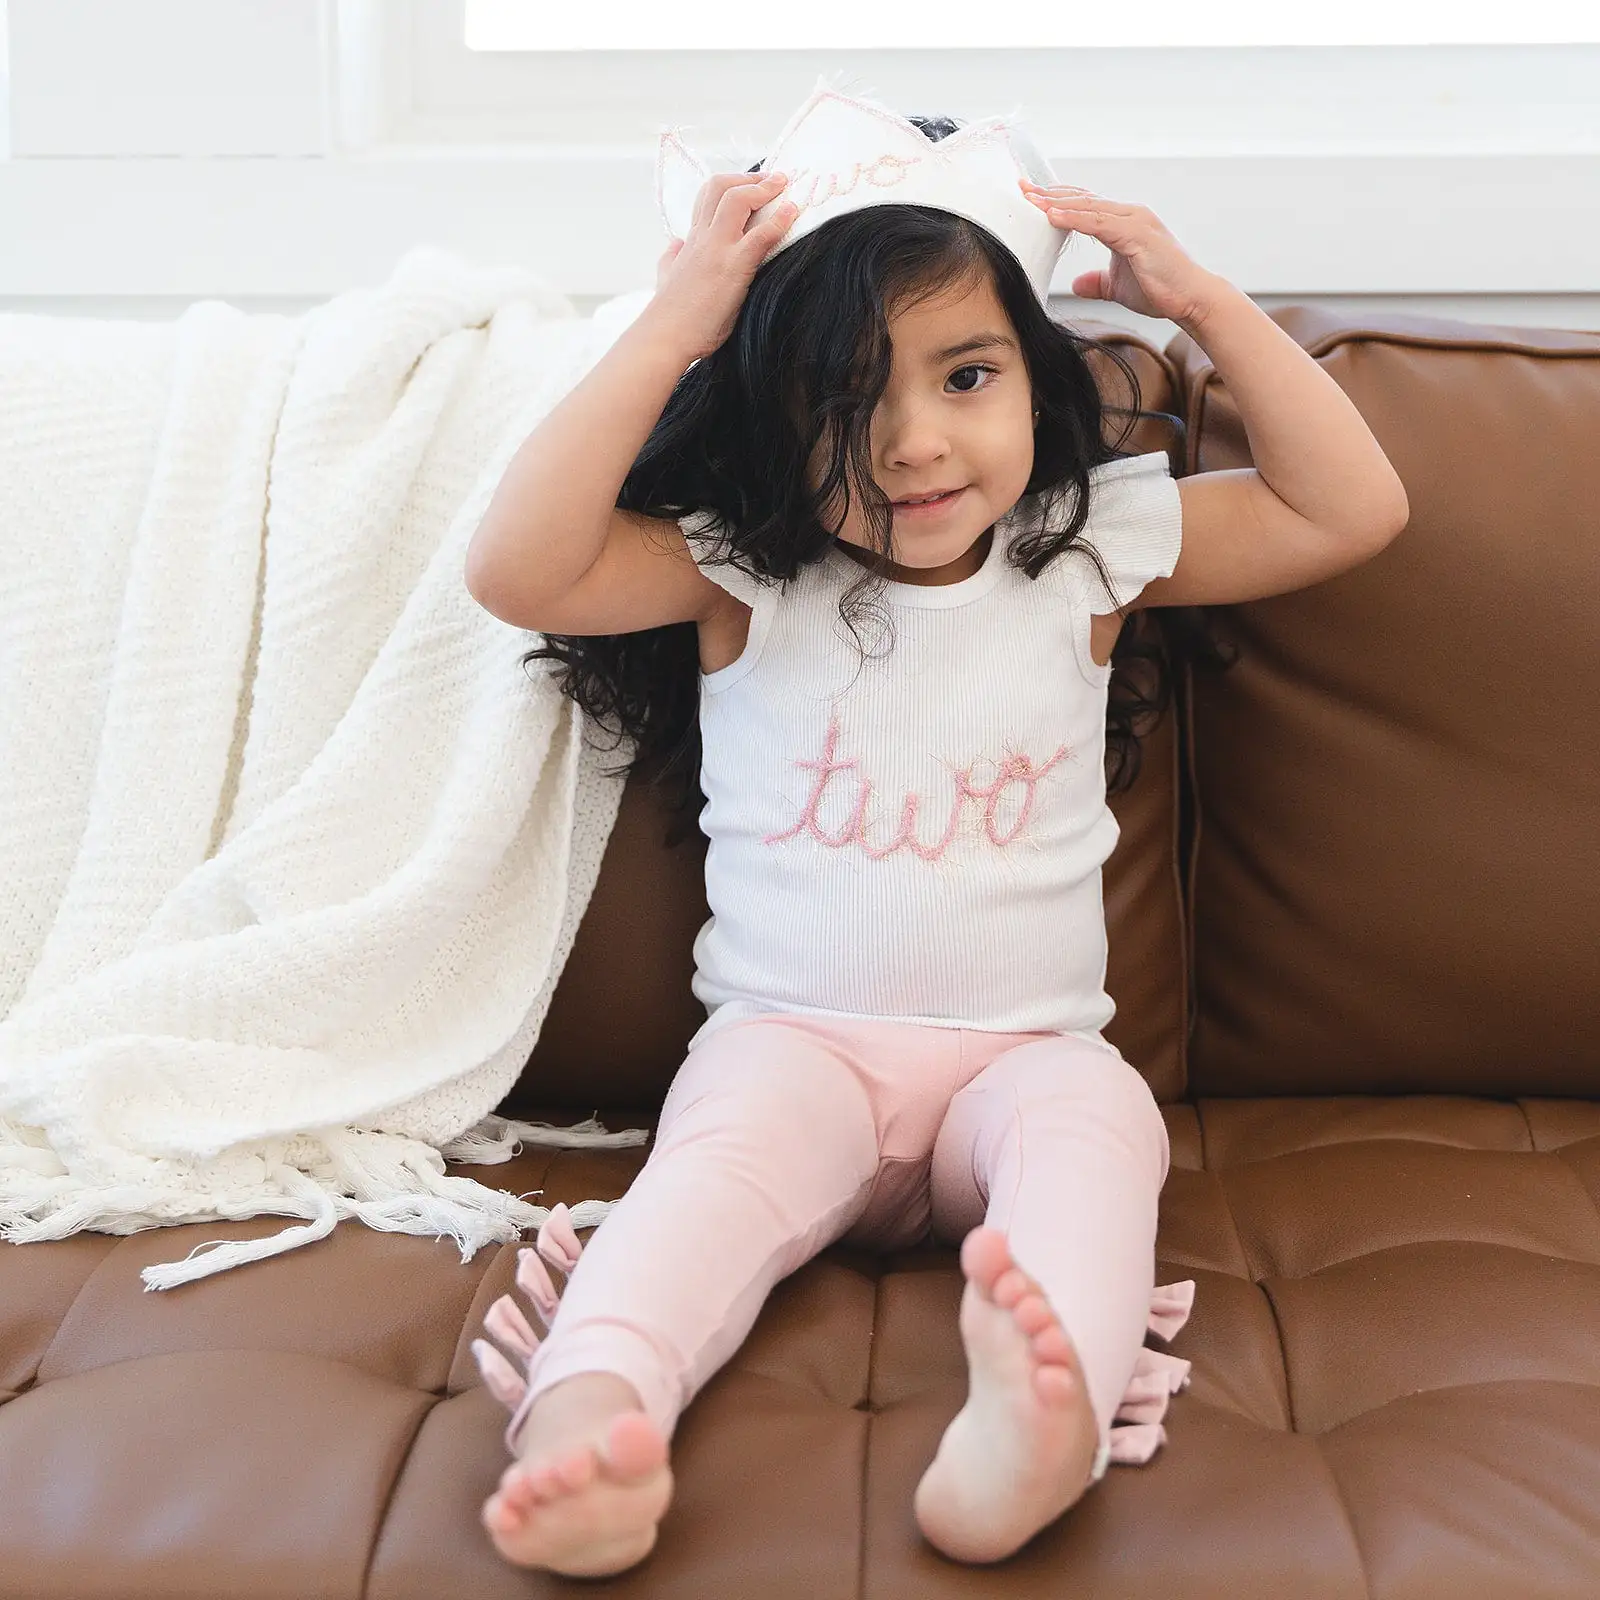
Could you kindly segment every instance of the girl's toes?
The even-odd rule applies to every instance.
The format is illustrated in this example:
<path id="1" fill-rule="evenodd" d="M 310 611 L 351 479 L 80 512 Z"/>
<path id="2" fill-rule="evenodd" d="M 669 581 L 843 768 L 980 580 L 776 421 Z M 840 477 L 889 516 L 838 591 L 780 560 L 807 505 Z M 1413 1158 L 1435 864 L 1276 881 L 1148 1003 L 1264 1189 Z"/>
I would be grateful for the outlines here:
<path id="1" fill-rule="evenodd" d="M 547 1464 L 541 1466 L 527 1477 L 527 1482 L 530 1499 L 535 1504 L 544 1504 L 558 1497 L 562 1492 L 562 1486 L 553 1466 Z"/>
<path id="2" fill-rule="evenodd" d="M 1012 1315 L 1019 1328 L 1027 1335 L 1035 1336 L 1054 1324 L 1054 1315 L 1043 1296 L 1035 1293 L 1025 1296 L 1013 1309 Z"/>
<path id="3" fill-rule="evenodd" d="M 981 1226 L 970 1231 L 963 1242 L 960 1257 L 963 1274 L 987 1297 L 991 1295 L 995 1280 L 1012 1265 L 1006 1237 L 996 1229 Z"/>
<path id="4" fill-rule="evenodd" d="M 494 1495 L 486 1503 L 483 1514 L 484 1525 L 492 1532 L 510 1534 L 520 1525 L 522 1518 L 515 1508 L 506 1502 L 502 1496 Z"/>
<path id="5" fill-rule="evenodd" d="M 614 1421 L 607 1439 L 606 1452 L 607 1464 L 612 1473 L 624 1479 L 642 1478 L 665 1464 L 667 1459 L 666 1443 L 657 1428 L 642 1412 L 625 1412 Z"/>
<path id="6" fill-rule="evenodd" d="M 1076 1392 L 1076 1384 L 1069 1369 L 1056 1365 L 1041 1365 L 1034 1371 L 1034 1387 L 1041 1400 L 1054 1404 L 1070 1400 Z"/>
<path id="7" fill-rule="evenodd" d="M 593 1451 L 582 1451 L 553 1464 L 553 1473 L 559 1484 L 568 1491 L 577 1492 L 588 1486 L 596 1476 L 596 1461 Z"/>
<path id="8" fill-rule="evenodd" d="M 1019 1268 L 1012 1266 L 1005 1271 L 995 1280 L 990 1297 L 997 1305 L 1009 1310 L 1014 1308 L 1034 1287 L 1028 1278 Z"/>
<path id="9" fill-rule="evenodd" d="M 1030 1337 L 1030 1346 L 1036 1359 L 1043 1362 L 1066 1363 L 1072 1359 L 1074 1350 L 1064 1331 L 1053 1320 Z"/>

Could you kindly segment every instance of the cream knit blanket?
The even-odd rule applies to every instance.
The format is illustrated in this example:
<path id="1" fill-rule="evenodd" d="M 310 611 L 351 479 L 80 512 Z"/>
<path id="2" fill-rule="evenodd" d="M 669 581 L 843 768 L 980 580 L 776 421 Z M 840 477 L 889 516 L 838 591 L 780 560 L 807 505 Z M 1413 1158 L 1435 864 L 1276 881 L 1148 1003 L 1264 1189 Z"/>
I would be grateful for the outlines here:
<path id="1" fill-rule="evenodd" d="M 617 318 L 581 318 L 551 286 L 521 270 L 477 270 L 439 251 L 413 252 L 380 288 L 346 293 L 302 315 L 246 314 L 212 300 L 166 324 L 0 316 L 0 1237 L 22 1242 L 270 1213 L 308 1220 L 263 1240 L 218 1242 L 143 1274 L 148 1288 L 165 1288 L 324 1237 L 339 1219 L 457 1241 L 463 1256 L 543 1222 L 547 1209 L 445 1172 L 445 1158 L 506 1161 L 523 1142 L 639 1144 L 644 1133 L 549 1129 L 491 1116 L 527 1060 L 595 882 L 621 794 L 616 752 L 590 752 L 575 709 L 521 653 L 537 641 L 477 607 L 463 585 L 466 546 L 517 443 L 602 354 Z M 596 1222 L 608 1207 L 585 1201 L 574 1220 Z"/>

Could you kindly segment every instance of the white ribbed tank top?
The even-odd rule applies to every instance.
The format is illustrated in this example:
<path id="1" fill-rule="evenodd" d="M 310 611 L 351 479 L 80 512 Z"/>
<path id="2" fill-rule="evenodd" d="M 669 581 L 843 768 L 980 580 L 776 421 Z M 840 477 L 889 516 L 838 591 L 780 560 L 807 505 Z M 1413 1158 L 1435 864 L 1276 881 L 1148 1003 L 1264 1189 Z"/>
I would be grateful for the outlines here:
<path id="1" fill-rule="evenodd" d="M 839 598 L 863 570 L 838 548 L 785 584 L 764 584 L 731 566 L 705 563 L 725 548 L 715 514 L 698 511 L 679 522 L 705 575 L 752 607 L 747 643 L 737 661 L 699 679 L 708 919 L 695 938 L 693 991 L 709 1013 L 694 1042 L 734 1020 L 777 1010 L 999 1031 L 1098 1032 L 1115 1013 L 1104 987 L 1107 953 L 1100 871 L 1120 832 L 1105 799 L 1104 754 L 1108 667 L 1094 664 L 1089 649 L 1091 614 L 1111 612 L 1175 566 L 1182 538 L 1179 495 L 1162 452 L 1119 459 L 1093 470 L 1086 537 L 1100 553 L 1115 589 L 1109 597 L 1087 555 L 1072 549 L 1034 581 L 1004 560 L 1010 542 L 1039 525 L 1040 498 L 1028 496 L 999 521 L 982 569 L 943 587 L 888 583 L 881 600 L 894 619 L 893 646 L 869 612 L 860 622 L 866 661 L 838 613 Z"/>

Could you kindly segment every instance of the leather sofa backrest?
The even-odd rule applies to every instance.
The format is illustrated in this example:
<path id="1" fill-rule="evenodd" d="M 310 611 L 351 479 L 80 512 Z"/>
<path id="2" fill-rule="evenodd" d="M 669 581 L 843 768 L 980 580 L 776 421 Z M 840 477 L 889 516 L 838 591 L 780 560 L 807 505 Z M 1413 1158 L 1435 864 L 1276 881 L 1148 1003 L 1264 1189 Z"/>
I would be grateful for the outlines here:
<path id="1" fill-rule="evenodd" d="M 1351 322 L 1322 309 L 1286 308 L 1277 318 L 1351 396 L 1406 483 L 1410 525 L 1378 558 L 1317 587 L 1223 611 L 1242 658 L 1224 675 L 1195 674 L 1192 689 L 1198 836 L 1193 893 L 1197 1019 L 1190 1055 L 1190 1089 L 1201 1094 L 1413 1092 L 1580 1095 L 1600 1093 L 1600 333 L 1498 328 L 1410 317 Z M 1248 467 L 1249 445 L 1225 386 L 1190 340 L 1169 347 L 1186 372 L 1190 470 Z"/>

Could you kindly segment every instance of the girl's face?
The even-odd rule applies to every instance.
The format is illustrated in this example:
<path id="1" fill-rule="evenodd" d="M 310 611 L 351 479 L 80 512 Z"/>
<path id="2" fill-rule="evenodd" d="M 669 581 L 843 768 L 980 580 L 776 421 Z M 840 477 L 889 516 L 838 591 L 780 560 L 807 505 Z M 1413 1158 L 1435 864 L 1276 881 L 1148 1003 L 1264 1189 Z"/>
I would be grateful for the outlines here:
<path id="1" fill-rule="evenodd" d="M 988 548 L 983 534 L 1022 496 L 1033 467 L 1033 402 L 1027 369 L 1016 336 L 986 273 L 980 280 L 891 315 L 892 364 L 889 382 L 871 423 L 870 452 L 876 486 L 893 502 L 941 491 L 958 491 L 944 502 L 921 511 L 894 505 L 890 578 L 904 583 L 939 584 L 958 581 L 979 569 Z M 852 496 L 847 519 L 839 535 L 841 549 L 865 565 L 874 546 L 857 497 Z M 820 486 L 821 447 L 812 465 L 811 486 Z M 827 509 L 836 518 L 837 498 Z"/>

